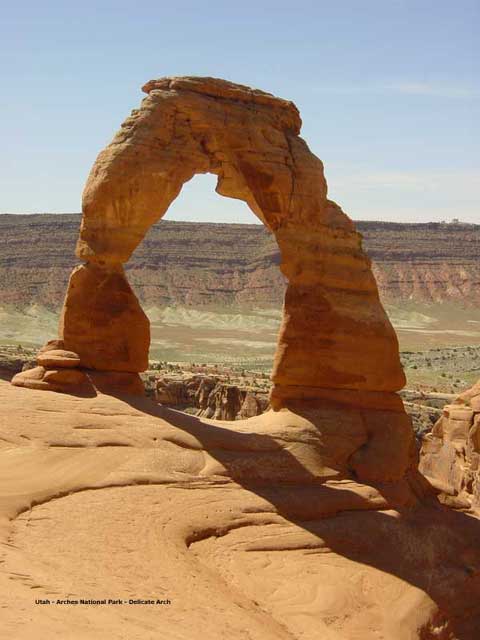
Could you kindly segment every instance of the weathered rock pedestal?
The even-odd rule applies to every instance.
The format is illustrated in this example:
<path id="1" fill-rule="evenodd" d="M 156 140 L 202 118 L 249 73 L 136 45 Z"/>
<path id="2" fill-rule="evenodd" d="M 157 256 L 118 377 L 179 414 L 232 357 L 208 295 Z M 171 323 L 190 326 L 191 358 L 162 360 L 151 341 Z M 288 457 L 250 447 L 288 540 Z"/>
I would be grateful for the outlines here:
<path id="1" fill-rule="evenodd" d="M 78 353 L 84 366 L 94 370 L 125 372 L 141 372 L 148 368 L 148 352 L 150 340 L 149 322 L 130 286 L 126 278 L 121 264 L 100 265 L 94 262 L 76 267 L 71 275 L 60 323 L 60 334 L 66 347 Z"/>
<path id="2" fill-rule="evenodd" d="M 37 358 L 37 367 L 16 374 L 11 381 L 13 385 L 30 389 L 52 391 L 85 396 L 96 395 L 97 392 L 118 395 L 124 394 L 128 395 L 141 396 L 146 395 L 143 383 L 138 373 L 109 371 L 99 371 L 85 367 L 78 354 L 64 349 L 64 342 L 60 340 L 52 340 L 40 349 Z"/>

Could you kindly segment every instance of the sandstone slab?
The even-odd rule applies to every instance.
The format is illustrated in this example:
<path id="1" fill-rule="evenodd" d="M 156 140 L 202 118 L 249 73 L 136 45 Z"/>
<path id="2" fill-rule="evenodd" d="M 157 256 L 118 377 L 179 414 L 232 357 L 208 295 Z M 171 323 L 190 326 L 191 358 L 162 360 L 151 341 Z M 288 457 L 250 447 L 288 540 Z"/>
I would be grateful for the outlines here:
<path id="1" fill-rule="evenodd" d="M 144 640 L 146 632 L 184 640 L 198 636 L 198 629 L 212 640 L 248 636 L 253 640 L 317 640 L 321 637 L 343 640 L 382 638 L 394 640 L 477 640 L 480 617 L 480 585 L 479 520 L 437 504 L 421 488 L 421 478 L 409 474 L 396 482 L 363 483 L 348 474 L 349 455 L 368 440 L 365 422 L 355 409 L 325 408 L 301 413 L 284 409 L 242 421 L 218 423 L 161 407 L 144 398 L 115 397 L 102 394 L 83 400 L 67 394 L 51 395 L 0 383 L 0 541 L 3 545 L 0 584 L 4 606 L 0 610 L 1 628 L 17 639 L 65 637 L 99 640 Z M 52 593 L 64 597 L 117 598 L 121 595 L 170 599 L 169 606 L 34 606 L 34 599 L 52 598 Z"/>
<path id="2" fill-rule="evenodd" d="M 39 349 L 38 354 L 42 354 L 49 351 L 56 350 L 64 350 L 64 344 L 63 340 L 55 339 L 51 340 L 49 340 L 44 346 Z"/>
<path id="3" fill-rule="evenodd" d="M 50 369 L 45 372 L 43 379 L 45 382 L 71 385 L 81 385 L 87 381 L 84 371 L 76 369 L 58 368 L 60 369 Z"/>
<path id="4" fill-rule="evenodd" d="M 37 358 L 37 362 L 40 366 L 49 367 L 74 368 L 79 366 L 81 362 L 80 358 L 76 352 L 61 349 L 51 349 L 51 350 L 40 352 Z"/>

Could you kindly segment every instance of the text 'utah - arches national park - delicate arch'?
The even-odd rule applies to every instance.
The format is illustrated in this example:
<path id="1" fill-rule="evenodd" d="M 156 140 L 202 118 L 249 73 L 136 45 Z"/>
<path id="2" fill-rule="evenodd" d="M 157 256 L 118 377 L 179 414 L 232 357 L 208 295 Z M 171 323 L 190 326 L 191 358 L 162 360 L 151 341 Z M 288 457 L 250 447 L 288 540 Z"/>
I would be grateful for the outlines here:
<path id="1" fill-rule="evenodd" d="M 405 384 L 395 334 L 379 300 L 376 284 L 353 223 L 327 196 L 322 164 L 299 136 L 301 121 L 295 104 L 247 87 L 216 79 L 187 77 L 153 80 L 142 87 L 148 96 L 124 123 L 110 145 L 100 153 L 91 171 L 83 196 L 83 217 L 76 255 L 86 263 L 72 273 L 62 316 L 61 331 L 65 347 L 78 353 L 86 367 L 102 370 L 140 372 L 148 366 L 149 324 L 126 280 L 122 267 L 151 226 L 163 216 L 185 183 L 196 174 L 209 172 L 218 175 L 217 193 L 244 201 L 275 235 L 282 257 L 281 268 L 288 282 L 273 374 L 272 406 L 278 408 L 288 401 L 320 398 L 337 390 L 341 398 L 356 391 L 393 393 Z"/>

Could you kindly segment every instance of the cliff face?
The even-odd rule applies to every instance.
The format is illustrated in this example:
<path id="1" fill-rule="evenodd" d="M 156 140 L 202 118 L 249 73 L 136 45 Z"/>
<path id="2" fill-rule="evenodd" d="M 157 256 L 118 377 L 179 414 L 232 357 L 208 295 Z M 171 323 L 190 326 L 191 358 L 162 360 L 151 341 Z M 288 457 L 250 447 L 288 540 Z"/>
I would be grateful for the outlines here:
<path id="1" fill-rule="evenodd" d="M 420 303 L 431 303 L 454 302 L 472 306 L 480 306 L 480 263 L 478 259 L 480 252 L 480 225 L 444 224 L 433 223 L 427 224 L 405 224 L 374 222 L 358 222 L 357 226 L 364 235 L 364 240 L 367 251 L 373 262 L 374 273 L 384 302 L 393 303 L 409 300 Z"/>
<path id="2" fill-rule="evenodd" d="M 278 268 L 280 258 L 275 240 L 261 225 L 216 224 L 163 221 L 153 227 L 127 266 L 128 278 L 143 304 L 163 306 L 169 305 L 222 307 L 229 306 L 268 308 L 281 306 L 285 282 Z M 480 307 L 480 225 L 403 224 L 376 222 L 357 222 L 356 226 L 364 236 L 364 245 L 371 258 L 383 302 L 397 304 L 402 301 L 421 303 L 452 302 Z M 80 214 L 56 214 L 10 215 L 2 214 L 0 218 L 0 305 L 26 306 L 34 303 L 55 308 L 61 305 L 66 289 L 69 274 L 75 263 L 74 248 L 80 221 Z"/>

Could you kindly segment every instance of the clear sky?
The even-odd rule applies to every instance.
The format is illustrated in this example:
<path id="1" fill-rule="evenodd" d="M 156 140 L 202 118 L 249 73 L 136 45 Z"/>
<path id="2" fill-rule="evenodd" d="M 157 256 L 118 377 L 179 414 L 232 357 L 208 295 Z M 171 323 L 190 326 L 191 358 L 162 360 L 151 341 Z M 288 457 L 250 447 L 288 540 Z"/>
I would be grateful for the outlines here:
<path id="1" fill-rule="evenodd" d="M 353 218 L 404 221 L 424 221 L 457 218 L 480 223 L 479 187 L 480 183 L 479 135 L 480 73 L 480 0 L 307 0 L 178 1 L 26 0 L 3 3 L 0 21 L 0 212 L 71 212 L 80 210 L 81 192 L 89 170 L 99 150 L 110 140 L 122 121 L 144 96 L 139 87 L 148 79 L 169 75 L 211 75 L 254 86 L 295 101 L 303 118 L 302 134 L 313 151 L 324 161 L 330 196 Z M 213 194 L 214 177 L 196 176 L 186 187 L 167 215 L 171 219 L 255 222 L 245 205 Z"/>

